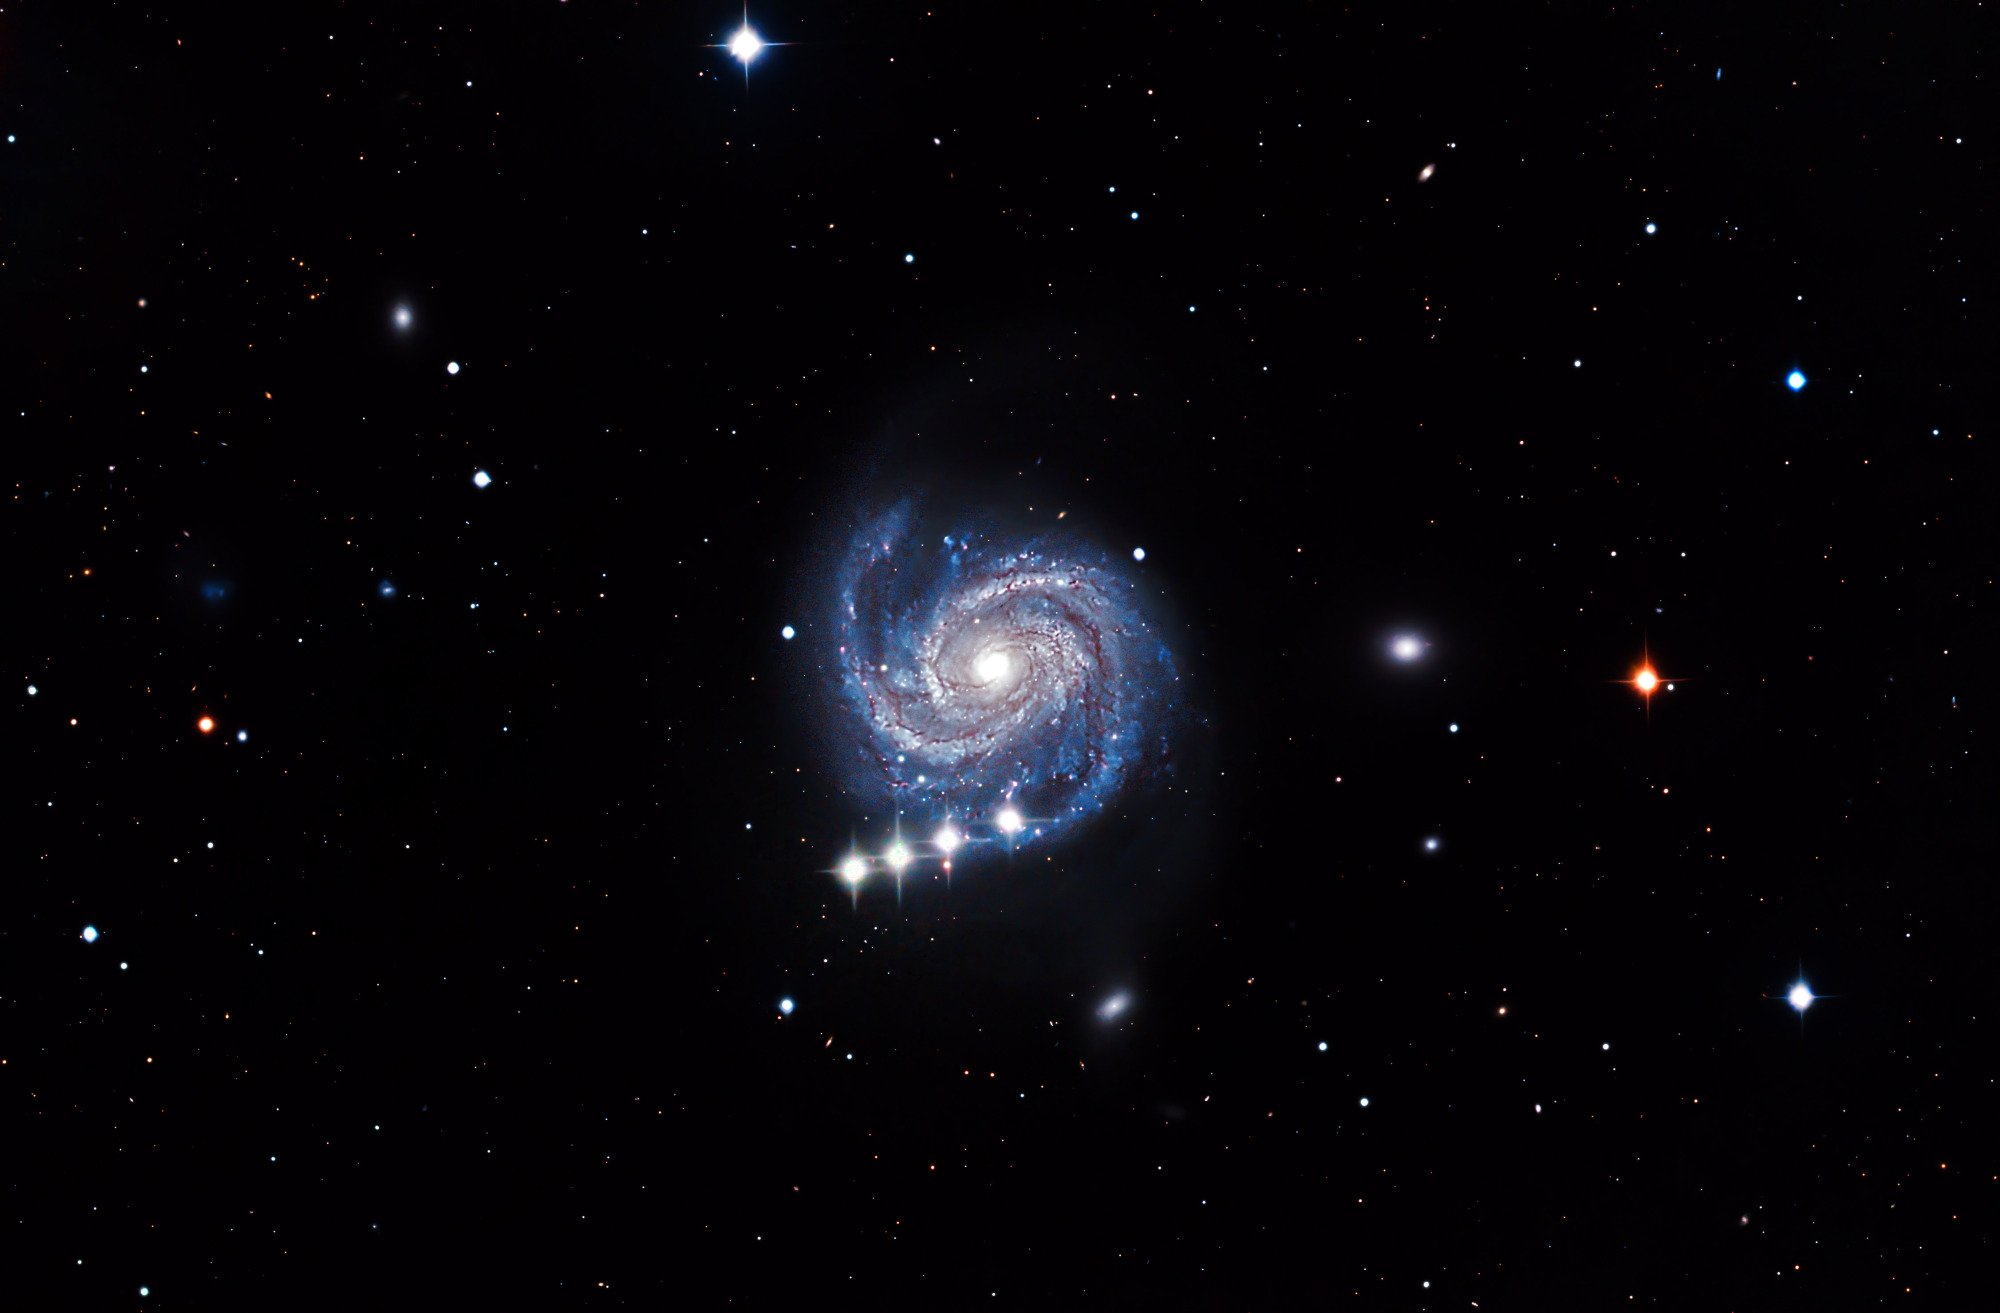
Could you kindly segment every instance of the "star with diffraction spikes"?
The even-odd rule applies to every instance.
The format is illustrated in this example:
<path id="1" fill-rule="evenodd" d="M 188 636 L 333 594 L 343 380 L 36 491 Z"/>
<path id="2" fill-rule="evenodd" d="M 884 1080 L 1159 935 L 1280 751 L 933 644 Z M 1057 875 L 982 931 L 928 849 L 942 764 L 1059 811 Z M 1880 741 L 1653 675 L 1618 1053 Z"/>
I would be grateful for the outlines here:
<path id="1" fill-rule="evenodd" d="M 1642 661 L 1631 676 L 1623 680 L 1615 680 L 1610 682 L 1625 684 L 1635 689 L 1643 698 L 1648 721 L 1653 694 L 1663 689 L 1671 693 L 1679 682 L 1686 682 L 1683 677 L 1663 676 L 1657 672 L 1650 659 L 1649 647 L 1642 646 Z"/>
<path id="2" fill-rule="evenodd" d="M 1803 1034 L 1806 1013 L 1817 1001 L 1834 996 L 1815 993 L 1804 978 L 1802 960 L 1794 983 L 1782 994 L 1764 994 L 1767 999 L 1781 999 L 1800 1014 L 1801 1033 Z"/>
<path id="3" fill-rule="evenodd" d="M 746 91 L 748 87 L 750 66 L 766 48 L 793 44 L 788 42 L 767 42 L 750 24 L 746 3 L 742 25 L 726 42 L 713 44 L 710 48 L 725 49 L 734 58 L 743 63 Z"/>

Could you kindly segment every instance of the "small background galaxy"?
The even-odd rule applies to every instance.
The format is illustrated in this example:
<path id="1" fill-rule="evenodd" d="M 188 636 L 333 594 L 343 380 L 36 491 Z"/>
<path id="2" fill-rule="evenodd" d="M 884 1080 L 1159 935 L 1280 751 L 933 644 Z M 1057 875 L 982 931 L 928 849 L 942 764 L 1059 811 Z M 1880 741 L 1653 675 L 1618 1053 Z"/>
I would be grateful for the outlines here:
<path id="1" fill-rule="evenodd" d="M 9 858 L 0 890 L 0 1304 L 10 1309 L 1764 1310 L 1989 1307 L 2000 1173 L 1993 1153 L 1995 556 L 1989 12 L 1978 7 L 752 3 L 753 59 L 741 3 L 16 4 L 0 11 L 0 449 L 7 459 Z"/>

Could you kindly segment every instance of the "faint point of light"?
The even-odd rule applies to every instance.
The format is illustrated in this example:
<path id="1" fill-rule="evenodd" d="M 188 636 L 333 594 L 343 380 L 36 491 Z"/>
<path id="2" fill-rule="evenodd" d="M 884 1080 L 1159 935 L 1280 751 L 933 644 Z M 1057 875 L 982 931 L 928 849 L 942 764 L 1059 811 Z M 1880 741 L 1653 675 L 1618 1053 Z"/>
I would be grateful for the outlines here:
<path id="1" fill-rule="evenodd" d="M 903 258 L 903 260 L 906 265 L 914 263 L 915 257 L 913 253 L 906 253 Z"/>
<path id="2" fill-rule="evenodd" d="M 1788 388 L 1795 392 L 1801 391 L 1807 384 L 1808 380 L 1806 375 L 1801 371 L 1795 369 L 1788 374 L 1785 381 Z"/>
<path id="3" fill-rule="evenodd" d="M 99 937 L 99 932 L 94 925 L 87 925 L 82 929 L 81 936 L 85 943 L 94 943 Z"/>
<path id="4" fill-rule="evenodd" d="M 1648 235 L 1652 235 L 1657 232 L 1657 228 L 1656 224 L 1652 222 L 1648 222 L 1645 226 L 1645 231 Z"/>
<path id="5" fill-rule="evenodd" d="M 1188 307 L 1188 313 L 1196 313 L 1197 307 L 1191 303 Z"/>
<path id="6" fill-rule="evenodd" d="M 788 624 L 783 626 L 780 632 L 783 639 L 789 641 L 795 637 L 796 632 L 793 626 Z"/>
<path id="7" fill-rule="evenodd" d="M 197 726 L 198 731 L 203 734 L 208 734 L 214 731 L 215 722 L 212 717 L 205 715 L 198 719 Z"/>
<path id="8" fill-rule="evenodd" d="M 1573 368 L 1581 368 L 1582 362 L 1580 358 L 1573 359 Z"/>
<path id="9" fill-rule="evenodd" d="M 1146 559 L 1147 553 L 1143 547 L 1134 547 L 1132 555 L 1135 562 L 1142 562 Z"/>
<path id="10" fill-rule="evenodd" d="M 899 875 L 908 867 L 912 859 L 911 851 L 900 839 L 891 844 L 884 855 L 884 862 L 893 872 Z"/>
<path id="11" fill-rule="evenodd" d="M 247 729 L 239 729 L 235 737 L 237 742 L 242 743 L 247 743 L 249 736 Z"/>
<path id="12" fill-rule="evenodd" d="M 1011 807 L 1004 807 L 995 815 L 995 826 L 1003 833 L 1010 835 L 1017 834 L 1024 828 L 1025 822 L 1021 812 Z"/>
<path id="13" fill-rule="evenodd" d="M 961 836 L 949 823 L 939 826 L 932 839 L 933 845 L 948 858 L 962 842 Z"/>
<path id="14" fill-rule="evenodd" d="M 851 855 L 842 862 L 839 868 L 840 877 L 851 886 L 858 886 L 867 875 L 868 865 L 865 859 L 858 855 Z"/>
<path id="15" fill-rule="evenodd" d="M 746 65 L 752 61 L 764 46 L 762 40 L 747 24 L 731 38 L 728 48 L 731 54 Z"/>
<path id="16" fill-rule="evenodd" d="M 489 473 L 483 470 L 476 470 L 472 477 L 475 488 L 483 489 L 491 485 L 493 481 Z"/>
<path id="17" fill-rule="evenodd" d="M 1787 1002 L 1802 1014 L 1816 998 L 1807 985 L 1802 981 L 1795 984 L 1787 995 Z"/>
<path id="18" fill-rule="evenodd" d="M 795 1009 L 795 1002 L 791 997 L 787 996 L 780 999 L 778 1004 L 778 1008 L 781 1014 L 788 1016 L 792 1014 Z"/>
<path id="19" fill-rule="evenodd" d="M 1611 1046 L 1608 1042 L 1604 1042 L 1601 1046 L 1602 1051 L 1609 1051 Z"/>
<path id="20" fill-rule="evenodd" d="M 454 361 L 447 362 L 446 370 L 447 374 L 455 376 L 460 372 L 460 366 L 458 362 Z"/>
<path id="21" fill-rule="evenodd" d="M 1414 661 L 1422 654 L 1422 641 L 1413 635 L 1401 635 L 1392 640 L 1391 653 L 1398 661 L 1409 662 Z"/>

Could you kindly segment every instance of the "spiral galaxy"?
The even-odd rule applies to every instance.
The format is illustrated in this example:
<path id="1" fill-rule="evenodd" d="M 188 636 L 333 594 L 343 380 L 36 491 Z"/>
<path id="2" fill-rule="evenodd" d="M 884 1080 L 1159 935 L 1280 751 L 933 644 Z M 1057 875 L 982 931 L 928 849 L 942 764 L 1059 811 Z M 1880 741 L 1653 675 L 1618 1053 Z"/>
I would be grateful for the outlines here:
<path id="1" fill-rule="evenodd" d="M 1112 569 L 1104 553 L 1046 540 L 1011 541 L 974 534 L 949 534 L 933 542 L 914 541 L 912 510 L 903 505 L 857 535 L 845 560 L 836 619 L 841 690 L 859 748 L 857 759 L 873 786 L 888 789 L 900 819 L 937 828 L 926 849 L 949 861 L 955 848 L 989 842 L 1016 845 L 1072 832 L 1137 779 L 1166 766 L 1178 679 L 1170 651 L 1141 613 L 1137 585 Z M 897 873 L 920 855 L 904 841 L 899 833 L 882 861 Z M 857 883 L 872 865 L 853 855 L 841 873 Z"/>

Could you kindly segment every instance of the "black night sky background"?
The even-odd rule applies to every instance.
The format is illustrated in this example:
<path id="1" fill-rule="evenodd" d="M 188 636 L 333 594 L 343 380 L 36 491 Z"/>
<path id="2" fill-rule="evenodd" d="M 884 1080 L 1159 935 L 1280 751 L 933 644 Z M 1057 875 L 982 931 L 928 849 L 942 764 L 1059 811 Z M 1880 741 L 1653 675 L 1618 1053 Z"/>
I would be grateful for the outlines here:
<path id="1" fill-rule="evenodd" d="M 746 17 L 770 45 L 746 65 L 724 48 L 746 16 L 726 3 L 8 4 L 0 12 L 0 446 L 8 463 L 12 808 L 0 910 L 0 1247 L 19 1308 L 534 1308 L 1969 1309 L 1992 1299 L 2000 1162 L 1992 1149 L 1995 602 L 1990 111 L 1975 110 L 1993 25 L 1977 7 L 1905 5 L 757 4 Z M 1121 566 L 1181 672 L 1170 770 L 1133 779 L 1077 833 L 849 889 L 837 864 L 890 841 L 895 801 L 857 782 L 837 678 L 838 557 L 872 511 L 906 496 L 1025 541 L 1061 528 Z"/>

